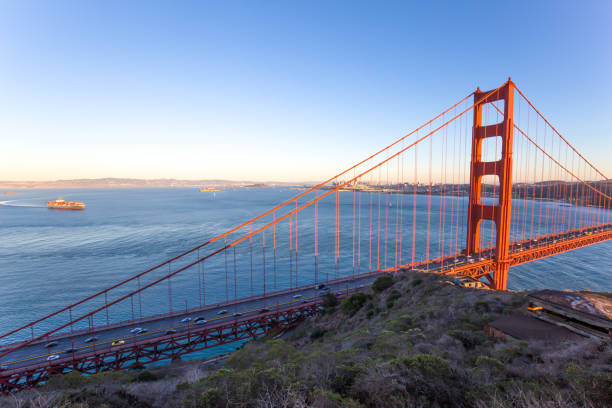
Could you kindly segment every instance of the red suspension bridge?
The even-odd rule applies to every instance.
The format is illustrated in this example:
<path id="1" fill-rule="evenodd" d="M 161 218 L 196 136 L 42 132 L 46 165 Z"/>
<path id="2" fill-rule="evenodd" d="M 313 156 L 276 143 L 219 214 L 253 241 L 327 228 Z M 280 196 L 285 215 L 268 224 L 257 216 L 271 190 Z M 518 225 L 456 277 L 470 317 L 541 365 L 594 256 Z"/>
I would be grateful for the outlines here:
<path id="1" fill-rule="evenodd" d="M 342 296 L 361 290 L 381 274 L 415 270 L 467 277 L 498 290 L 506 289 L 510 267 L 612 239 L 612 186 L 609 179 L 573 147 L 510 80 L 497 89 L 471 93 L 407 135 L 328 180 L 303 191 L 291 199 L 171 259 L 50 314 L 0 335 L 0 389 L 5 394 L 37 385 L 53 374 L 77 371 L 85 374 L 134 367 L 253 337 L 294 325 L 318 311 L 322 295 L 330 291 Z"/>

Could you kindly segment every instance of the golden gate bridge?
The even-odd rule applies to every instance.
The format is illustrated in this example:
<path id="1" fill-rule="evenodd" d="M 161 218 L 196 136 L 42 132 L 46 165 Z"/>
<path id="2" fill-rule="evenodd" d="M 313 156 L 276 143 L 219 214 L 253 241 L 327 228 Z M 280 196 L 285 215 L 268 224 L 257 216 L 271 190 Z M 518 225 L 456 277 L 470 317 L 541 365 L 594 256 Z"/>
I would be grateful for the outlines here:
<path id="1" fill-rule="evenodd" d="M 472 92 L 415 130 L 340 173 L 253 218 L 177 256 L 63 308 L 0 335 L 0 390 L 5 394 L 38 385 L 53 375 L 74 371 L 86 374 L 135 367 L 289 328 L 319 311 L 323 295 L 331 292 L 340 297 L 363 290 L 382 274 L 397 274 L 412 270 L 460 276 L 496 290 L 506 290 L 511 267 L 612 239 L 612 187 L 609 179 L 568 142 L 511 80 L 492 90 Z M 179 279 L 191 289 L 182 308 L 172 287 Z M 225 282 L 224 290 L 210 301 L 210 280 Z"/>

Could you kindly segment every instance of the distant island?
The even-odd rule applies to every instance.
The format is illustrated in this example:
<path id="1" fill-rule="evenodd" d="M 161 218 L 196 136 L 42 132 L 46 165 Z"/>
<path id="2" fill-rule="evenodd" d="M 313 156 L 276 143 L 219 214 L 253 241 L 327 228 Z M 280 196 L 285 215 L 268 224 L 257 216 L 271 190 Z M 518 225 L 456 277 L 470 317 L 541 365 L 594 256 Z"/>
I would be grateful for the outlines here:
<path id="1" fill-rule="evenodd" d="M 216 189 L 221 188 L 252 187 L 261 187 L 282 186 L 291 187 L 296 185 L 296 183 L 284 182 L 265 182 L 222 180 L 190 180 L 168 179 L 144 179 L 122 178 L 100 178 L 98 179 L 80 179 L 45 181 L 0 181 L 0 189 L 8 189 L 12 190 L 19 189 L 42 188 L 113 188 L 136 187 L 184 187 L 201 188 L 205 186 Z"/>

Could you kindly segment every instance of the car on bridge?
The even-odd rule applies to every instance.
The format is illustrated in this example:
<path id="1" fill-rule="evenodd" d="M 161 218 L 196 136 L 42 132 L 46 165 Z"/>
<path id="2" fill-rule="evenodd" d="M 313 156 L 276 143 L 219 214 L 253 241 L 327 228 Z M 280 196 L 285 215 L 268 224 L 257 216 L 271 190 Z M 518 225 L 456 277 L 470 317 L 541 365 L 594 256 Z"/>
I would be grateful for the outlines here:
<path id="1" fill-rule="evenodd" d="M 116 346 L 120 346 L 125 344 L 125 341 L 123 340 L 116 340 L 111 343 L 111 346 L 115 347 Z"/>
<path id="2" fill-rule="evenodd" d="M 61 357 L 57 354 L 52 354 L 54 355 L 49 355 L 46 359 L 47 361 L 51 361 L 59 359 Z"/>

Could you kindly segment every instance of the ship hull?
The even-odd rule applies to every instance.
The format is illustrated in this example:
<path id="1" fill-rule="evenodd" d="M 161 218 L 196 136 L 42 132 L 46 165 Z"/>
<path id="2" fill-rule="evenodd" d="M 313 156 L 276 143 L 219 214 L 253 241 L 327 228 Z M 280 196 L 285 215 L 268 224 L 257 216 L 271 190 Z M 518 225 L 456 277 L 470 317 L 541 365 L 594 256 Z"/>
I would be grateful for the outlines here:
<path id="1" fill-rule="evenodd" d="M 85 208 L 85 204 L 81 202 L 71 201 L 66 201 L 62 199 L 56 200 L 47 202 L 47 209 L 74 210 L 82 210 Z"/>

